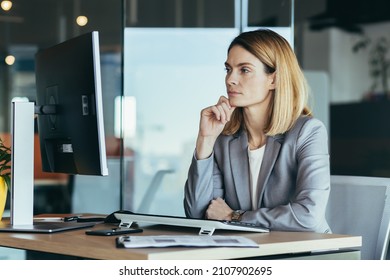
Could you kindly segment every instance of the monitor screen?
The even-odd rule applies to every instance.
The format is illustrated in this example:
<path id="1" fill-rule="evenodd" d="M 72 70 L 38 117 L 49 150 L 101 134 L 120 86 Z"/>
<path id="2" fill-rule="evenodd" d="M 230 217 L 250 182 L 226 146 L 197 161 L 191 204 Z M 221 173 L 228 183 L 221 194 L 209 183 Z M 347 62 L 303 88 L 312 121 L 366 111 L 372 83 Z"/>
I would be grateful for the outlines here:
<path id="1" fill-rule="evenodd" d="M 36 100 L 36 112 L 38 116 L 38 129 L 41 151 L 43 171 L 48 172 L 89 175 L 108 175 L 103 116 L 99 44 L 99 32 L 93 31 L 40 51 L 35 55 L 37 93 Z"/>

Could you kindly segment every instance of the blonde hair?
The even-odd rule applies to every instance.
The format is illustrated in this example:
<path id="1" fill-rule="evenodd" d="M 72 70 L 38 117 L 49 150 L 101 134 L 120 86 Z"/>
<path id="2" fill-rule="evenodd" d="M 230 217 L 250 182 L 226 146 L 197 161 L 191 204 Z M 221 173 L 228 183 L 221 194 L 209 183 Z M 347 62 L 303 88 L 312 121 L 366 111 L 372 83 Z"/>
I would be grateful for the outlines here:
<path id="1" fill-rule="evenodd" d="M 266 135 L 273 136 L 277 134 L 282 134 L 290 129 L 301 115 L 312 115 L 308 105 L 309 89 L 305 78 L 294 53 L 287 40 L 275 32 L 268 29 L 258 29 L 260 30 L 246 32 L 242 33 L 233 40 L 228 49 L 228 53 L 232 47 L 238 45 L 244 48 L 259 59 L 265 66 L 265 73 L 270 74 L 275 73 L 275 77 L 276 85 L 270 105 L 267 123 L 265 130 Z M 231 119 L 224 128 L 223 134 L 228 135 L 235 134 L 243 125 L 244 118 L 242 108 L 237 108 L 233 113 Z"/>

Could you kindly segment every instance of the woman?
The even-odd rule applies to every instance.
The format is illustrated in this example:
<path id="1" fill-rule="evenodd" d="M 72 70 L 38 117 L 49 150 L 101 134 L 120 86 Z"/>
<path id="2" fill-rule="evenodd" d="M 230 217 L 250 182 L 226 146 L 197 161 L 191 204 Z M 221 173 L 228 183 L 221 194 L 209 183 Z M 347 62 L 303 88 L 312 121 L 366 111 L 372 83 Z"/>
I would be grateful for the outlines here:
<path id="1" fill-rule="evenodd" d="M 306 82 L 293 51 L 286 40 L 275 32 L 265 29 L 242 33 L 236 37 L 229 46 L 227 60 L 225 64 L 227 97 L 221 96 L 216 104 L 202 110 L 196 148 L 185 187 L 184 209 L 187 217 L 249 222 L 273 230 L 331 232 L 325 218 L 325 211 L 330 189 L 330 175 L 327 133 L 323 124 L 312 116 L 307 104 L 308 100 L 308 91 Z"/>

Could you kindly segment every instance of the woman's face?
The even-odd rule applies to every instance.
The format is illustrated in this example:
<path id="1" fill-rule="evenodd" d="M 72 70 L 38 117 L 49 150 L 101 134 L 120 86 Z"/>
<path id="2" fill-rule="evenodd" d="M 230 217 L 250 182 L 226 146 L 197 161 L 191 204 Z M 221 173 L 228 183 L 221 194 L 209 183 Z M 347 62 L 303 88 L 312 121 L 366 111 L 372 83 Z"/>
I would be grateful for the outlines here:
<path id="1" fill-rule="evenodd" d="M 274 78 L 275 74 L 266 74 L 264 70 L 264 65 L 258 58 L 242 47 L 237 44 L 230 49 L 225 65 L 227 74 L 226 75 L 225 82 L 230 105 L 236 107 L 248 107 L 254 105 L 268 103 L 271 95 L 270 91 L 274 90 L 275 88 Z"/>

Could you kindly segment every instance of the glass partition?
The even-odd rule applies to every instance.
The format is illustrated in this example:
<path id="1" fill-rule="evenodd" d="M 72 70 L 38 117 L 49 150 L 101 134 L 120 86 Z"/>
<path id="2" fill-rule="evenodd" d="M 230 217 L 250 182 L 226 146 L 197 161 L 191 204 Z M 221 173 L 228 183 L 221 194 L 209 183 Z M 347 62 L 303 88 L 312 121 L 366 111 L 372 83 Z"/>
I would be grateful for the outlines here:
<path id="1" fill-rule="evenodd" d="M 215 103 L 221 95 L 225 95 L 224 82 L 224 62 L 226 58 L 226 47 L 238 31 L 231 28 L 220 29 L 166 28 L 162 29 L 152 28 L 129 28 L 125 30 L 124 87 L 125 96 L 134 96 L 136 107 L 136 119 L 126 119 L 123 123 L 134 122 L 137 132 L 133 135 L 124 135 L 124 148 L 133 150 L 135 155 L 134 192 L 125 202 L 125 206 L 134 210 L 141 209 L 149 213 L 183 214 L 182 203 L 184 183 L 193 152 L 198 128 L 199 116 L 201 109 Z M 142 198 L 153 194 L 153 201 Z M 155 176 L 161 176 L 161 180 L 154 180 Z M 149 208 L 145 208 L 145 204 L 150 204 Z"/>
<path id="2" fill-rule="evenodd" d="M 35 101 L 35 69 L 34 56 L 37 51 L 90 31 L 99 31 L 104 111 L 104 117 L 107 140 L 107 151 L 111 161 L 120 161 L 120 139 L 114 136 L 114 101 L 116 96 L 122 95 L 122 71 L 123 9 L 124 1 L 82 0 L 17 0 L 12 2 L 11 9 L 7 10 L 0 8 L 0 138 L 9 139 L 10 123 L 10 105 L 13 98 L 27 98 L 31 101 Z M 34 157 L 35 161 L 34 179 L 35 185 L 35 205 L 34 210 L 36 214 L 53 212 L 58 213 L 71 211 L 70 198 L 71 184 L 72 180 L 62 174 L 52 174 L 41 171 L 39 145 L 36 145 Z M 99 185 L 99 178 L 91 183 L 92 187 Z M 119 190 L 119 184 L 112 192 L 116 195 Z M 117 176 L 117 172 L 112 172 L 112 176 Z M 95 194 L 100 193 L 95 187 Z M 114 207 L 119 208 L 119 201 Z"/>
<path id="3" fill-rule="evenodd" d="M 72 211 L 106 211 L 120 207 L 136 210 L 146 205 L 143 210 L 156 211 L 163 205 L 166 213 L 182 214 L 182 191 L 193 150 L 198 127 L 199 115 L 202 108 L 214 103 L 224 92 L 224 64 L 227 45 L 233 37 L 243 30 L 275 23 L 276 28 L 289 28 L 288 23 L 293 21 L 289 11 L 292 1 L 256 0 L 119 0 L 112 1 L 93 0 L 19 0 L 14 2 L 10 11 L 0 10 L 0 133 L 9 133 L 9 105 L 13 97 L 27 97 L 33 101 L 35 97 L 34 57 L 36 51 L 90 31 L 97 30 L 100 34 L 104 114 L 108 155 L 114 169 L 111 173 L 115 177 L 103 184 L 104 190 L 95 189 L 103 181 L 78 178 L 73 182 L 83 182 L 80 193 L 91 194 L 87 202 L 80 197 L 75 186 L 74 190 L 79 206 Z M 37 204 L 44 206 L 39 212 L 51 212 L 57 209 L 45 207 L 52 204 L 60 205 L 64 199 L 60 192 L 50 204 L 46 199 L 36 199 Z M 120 197 L 119 201 L 103 208 L 95 208 L 97 199 L 110 194 L 114 198 Z M 164 195 L 155 191 L 147 192 L 148 187 L 157 184 Z M 112 187 L 109 182 L 117 182 Z M 268 17 L 276 20 L 267 21 Z"/>
<path id="4" fill-rule="evenodd" d="M 135 127 L 135 133 L 124 134 L 124 147 L 134 155 L 134 173 L 124 184 L 124 208 L 139 212 L 153 214 L 184 215 L 183 204 L 183 190 L 189 166 L 191 162 L 195 146 L 201 109 L 216 103 L 220 95 L 225 95 L 224 68 L 228 46 L 231 40 L 242 31 L 262 27 L 269 27 L 281 33 L 291 42 L 291 21 L 291 1 L 222 1 L 218 0 L 164 1 L 134 1 L 129 2 L 130 7 L 137 7 L 137 13 L 127 13 L 127 26 L 124 32 L 124 96 L 133 98 L 132 105 L 122 107 L 126 114 L 132 109 L 131 117 L 122 120 L 124 126 Z M 263 20 L 271 15 L 279 18 L 277 26 L 271 25 Z M 157 5 L 159 10 L 158 16 L 152 17 Z"/>

